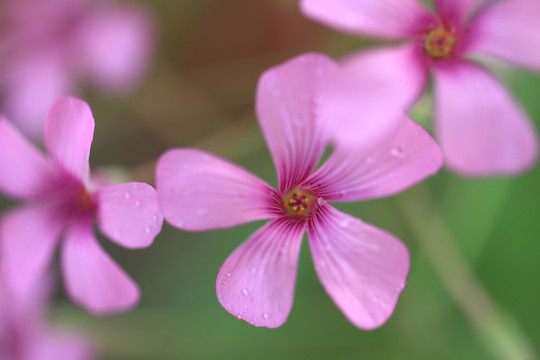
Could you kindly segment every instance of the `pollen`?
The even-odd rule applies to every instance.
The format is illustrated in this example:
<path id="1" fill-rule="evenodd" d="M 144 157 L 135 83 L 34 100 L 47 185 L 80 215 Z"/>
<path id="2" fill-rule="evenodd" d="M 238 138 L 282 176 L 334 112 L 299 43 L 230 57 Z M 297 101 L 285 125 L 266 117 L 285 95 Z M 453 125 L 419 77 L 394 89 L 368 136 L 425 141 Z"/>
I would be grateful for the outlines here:
<path id="1" fill-rule="evenodd" d="M 288 215 L 292 215 L 294 217 L 304 217 L 309 215 L 314 208 L 311 207 L 315 197 L 311 192 L 302 190 L 296 190 L 296 189 L 287 193 L 283 197 L 283 207 Z"/>
<path id="2" fill-rule="evenodd" d="M 433 30 L 427 35 L 425 45 L 426 50 L 432 57 L 437 58 L 444 58 L 449 57 L 452 53 L 454 49 L 456 42 L 456 38 L 448 29 L 443 26 L 439 26 Z"/>

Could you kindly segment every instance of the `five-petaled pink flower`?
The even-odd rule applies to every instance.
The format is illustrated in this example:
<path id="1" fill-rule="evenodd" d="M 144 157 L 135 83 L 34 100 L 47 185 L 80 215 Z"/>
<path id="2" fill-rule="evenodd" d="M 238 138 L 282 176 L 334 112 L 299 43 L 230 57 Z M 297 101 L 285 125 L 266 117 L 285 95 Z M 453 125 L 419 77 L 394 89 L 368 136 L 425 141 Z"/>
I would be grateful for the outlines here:
<path id="1" fill-rule="evenodd" d="M 140 297 L 138 286 L 104 251 L 93 233 L 93 223 L 96 218 L 101 231 L 116 243 L 127 248 L 140 248 L 149 246 L 160 231 L 163 219 L 159 209 L 155 190 L 147 184 L 137 183 L 99 186 L 91 181 L 89 170 L 89 155 L 94 129 L 94 120 L 89 106 L 83 101 L 75 98 L 68 97 L 58 100 L 52 107 L 46 119 L 44 142 L 50 157 L 45 156 L 25 139 L 6 119 L 0 118 L 0 192 L 7 196 L 24 200 L 25 204 L 11 211 L 2 217 L 0 222 L 1 260 L 2 271 L 8 286 L 17 296 L 24 296 L 36 286 L 39 278 L 51 260 L 60 238 L 64 237 L 61 254 L 62 269 L 67 292 L 75 302 L 93 313 L 107 313 L 126 310 L 134 306 Z"/>
<path id="2" fill-rule="evenodd" d="M 390 39 L 408 39 L 409 43 L 401 47 L 379 49 L 353 54 L 344 61 L 344 71 L 327 90 L 336 95 L 329 109 L 338 123 L 336 135 L 341 142 L 349 143 L 357 141 L 359 126 L 347 109 L 338 109 L 343 96 L 351 96 L 361 103 L 364 115 L 380 119 L 391 118 L 399 122 L 399 113 L 410 108 L 426 86 L 430 69 L 434 77 L 435 131 L 445 156 L 446 164 L 455 171 L 470 176 L 506 175 L 522 172 L 534 164 L 537 156 L 537 137 L 526 114 L 494 76 L 470 60 L 471 55 L 486 54 L 532 70 L 540 71 L 540 0 L 435 0 L 436 14 L 431 13 L 417 0 L 301 0 L 301 10 L 309 17 L 346 32 Z"/>
<path id="3" fill-rule="evenodd" d="M 180 229 L 195 231 L 225 228 L 262 219 L 273 219 L 258 231 L 229 257 L 220 270 L 216 285 L 218 300 L 231 314 L 256 326 L 277 327 L 284 323 L 291 309 L 300 247 L 304 232 L 307 230 L 315 267 L 320 280 L 332 299 L 354 325 L 364 329 L 372 329 L 381 325 L 389 318 L 404 287 L 409 268 L 409 255 L 405 246 L 394 236 L 335 209 L 327 201 L 352 201 L 378 198 L 397 193 L 436 172 L 442 164 L 442 154 L 433 139 L 418 125 L 407 118 L 387 135 L 352 149 L 336 149 L 329 159 L 313 173 L 328 143 L 329 135 L 318 110 L 325 100 L 319 96 L 320 87 L 338 67 L 332 60 L 322 55 L 307 54 L 266 71 L 259 81 L 256 102 L 258 118 L 277 170 L 279 187 L 277 191 L 249 172 L 225 160 L 201 151 L 190 149 L 173 149 L 161 156 L 156 169 L 156 186 L 161 207 L 166 220 Z M 362 118 L 364 122 L 377 123 L 378 119 Z"/>
<path id="4" fill-rule="evenodd" d="M 102 92 L 113 93 L 122 93 L 132 88 L 140 79 L 147 68 L 152 55 L 155 33 L 155 26 L 151 13 L 141 6 L 113 0 L 1 0 L 0 5 L 0 21 L 2 28 L 0 35 L 0 110 L 28 136 L 35 140 L 41 140 L 45 118 L 48 110 L 55 100 L 62 96 L 78 93 L 81 85 L 90 83 Z"/>

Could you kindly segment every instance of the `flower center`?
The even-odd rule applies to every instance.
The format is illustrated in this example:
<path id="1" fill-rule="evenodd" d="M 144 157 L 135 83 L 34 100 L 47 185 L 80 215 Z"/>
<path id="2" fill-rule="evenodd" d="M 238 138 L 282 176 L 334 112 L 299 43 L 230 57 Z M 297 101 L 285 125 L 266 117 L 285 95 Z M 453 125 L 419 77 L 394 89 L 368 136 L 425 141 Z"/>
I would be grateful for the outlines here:
<path id="1" fill-rule="evenodd" d="M 429 54 L 433 57 L 438 58 L 443 58 L 447 57 L 452 54 L 452 52 L 456 43 L 456 38 L 446 27 L 440 26 L 433 30 L 427 35 L 425 44 L 425 48 Z"/>
<path id="2" fill-rule="evenodd" d="M 96 205 L 90 194 L 87 192 L 84 186 L 81 186 L 76 190 L 74 202 L 75 200 L 75 205 L 76 211 L 81 212 L 90 212 L 95 210 L 96 209 Z"/>
<path id="3" fill-rule="evenodd" d="M 295 217 L 307 217 L 316 207 L 316 196 L 312 193 L 308 191 L 300 189 L 293 189 L 284 194 L 283 199 L 282 205 L 288 215 L 291 215 Z"/>

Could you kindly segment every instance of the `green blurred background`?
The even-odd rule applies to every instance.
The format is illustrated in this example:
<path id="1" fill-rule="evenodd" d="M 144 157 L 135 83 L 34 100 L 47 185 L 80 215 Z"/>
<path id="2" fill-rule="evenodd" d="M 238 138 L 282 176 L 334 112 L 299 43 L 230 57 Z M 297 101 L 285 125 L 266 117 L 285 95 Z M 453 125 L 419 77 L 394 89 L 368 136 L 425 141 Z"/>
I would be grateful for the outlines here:
<path id="1" fill-rule="evenodd" d="M 69 303 L 60 284 L 51 315 L 52 322 L 80 329 L 91 337 L 103 360 L 148 359 L 508 359 L 501 351 L 506 340 L 510 347 L 524 343 L 540 355 L 540 166 L 536 167 L 517 178 L 467 179 L 444 170 L 415 188 L 391 198 L 336 206 L 396 235 L 411 249 L 412 265 L 407 286 L 391 319 L 382 328 L 367 333 L 352 326 L 328 298 L 315 274 L 306 241 L 302 249 L 294 305 L 287 323 L 278 329 L 255 328 L 227 313 L 217 302 L 214 282 L 220 267 L 230 253 L 263 223 L 255 223 L 228 230 L 188 234 L 166 225 L 151 248 L 134 251 L 123 249 L 102 238 L 104 247 L 141 286 L 142 303 L 131 313 L 107 317 L 93 317 Z M 258 76 L 266 69 L 304 52 L 318 51 L 338 58 L 350 52 L 376 43 L 338 33 L 309 21 L 298 12 L 296 0 L 148 0 L 143 3 L 155 12 L 160 25 L 160 39 L 153 65 L 141 86 L 126 98 L 106 98 L 90 89 L 84 93 L 94 112 L 96 129 L 91 159 L 93 169 L 104 166 L 131 173 L 135 180 L 153 182 L 153 164 L 162 152 L 173 147 L 194 147 L 210 151 L 239 163 L 272 184 L 276 184 L 274 168 L 254 115 L 254 96 Z M 496 72 L 506 82 L 540 129 L 540 76 L 496 66 Z M 488 317 L 475 327 L 474 314 L 483 309 L 483 302 L 463 282 L 462 269 L 446 246 L 452 241 L 491 299 L 500 315 Z M 430 130 L 430 96 L 425 97 L 411 115 Z M 464 295 L 460 304 L 452 297 L 447 284 L 452 284 Z M 1 210 L 12 206 L 6 199 L 0 199 Z"/>

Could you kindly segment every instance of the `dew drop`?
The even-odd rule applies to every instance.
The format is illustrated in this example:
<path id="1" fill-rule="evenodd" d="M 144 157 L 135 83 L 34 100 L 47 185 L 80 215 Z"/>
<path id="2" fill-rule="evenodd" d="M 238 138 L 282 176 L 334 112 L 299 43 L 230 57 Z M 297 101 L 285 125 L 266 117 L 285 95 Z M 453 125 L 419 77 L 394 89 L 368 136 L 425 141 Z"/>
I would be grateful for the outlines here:
<path id="1" fill-rule="evenodd" d="M 317 201 L 318 203 L 318 205 L 322 206 L 327 204 L 327 201 L 321 197 L 319 197 Z"/>
<path id="2" fill-rule="evenodd" d="M 254 325 L 254 321 L 252 319 L 249 323 L 250 325 Z"/>
<path id="3" fill-rule="evenodd" d="M 148 227 L 145 227 L 144 231 L 148 234 L 150 234 L 151 230 L 150 227 L 146 226 Z"/>
<path id="4" fill-rule="evenodd" d="M 242 319 L 242 318 L 241 314 L 238 314 L 237 317 L 237 319 Z"/>
<path id="5" fill-rule="evenodd" d="M 256 272 L 256 268 L 254 267 L 252 267 L 250 271 L 251 271 L 252 274 L 255 274 Z"/>
<path id="6" fill-rule="evenodd" d="M 226 272 L 228 273 L 224 274 L 228 277 L 231 277 L 231 273 Z"/>
<path id="7" fill-rule="evenodd" d="M 152 216 L 152 221 L 155 222 L 157 221 L 157 216 L 155 215 Z"/>
<path id="8" fill-rule="evenodd" d="M 124 195 L 125 199 L 129 200 L 131 197 L 131 196 L 127 191 Z"/>
<path id="9" fill-rule="evenodd" d="M 138 185 L 136 184 L 134 184 L 132 188 L 135 190 L 139 189 L 138 188 Z"/>
<path id="10" fill-rule="evenodd" d="M 350 219 L 348 218 L 344 218 L 339 221 L 339 225 L 344 228 L 347 228 L 348 227 L 350 223 Z"/>
<path id="11" fill-rule="evenodd" d="M 262 313 L 262 317 L 265 319 L 268 319 L 269 315 L 266 313 Z"/>
<path id="12" fill-rule="evenodd" d="M 140 206 L 140 203 L 137 199 L 135 202 L 135 206 L 138 207 Z"/>
<path id="13" fill-rule="evenodd" d="M 242 288 L 242 293 L 245 297 L 246 296 L 249 294 L 248 290 L 244 288 L 243 290 Z"/>
<path id="14" fill-rule="evenodd" d="M 400 147 L 396 147 L 391 150 L 391 152 L 392 156 L 397 157 L 402 157 L 403 155 L 403 149 Z"/>

